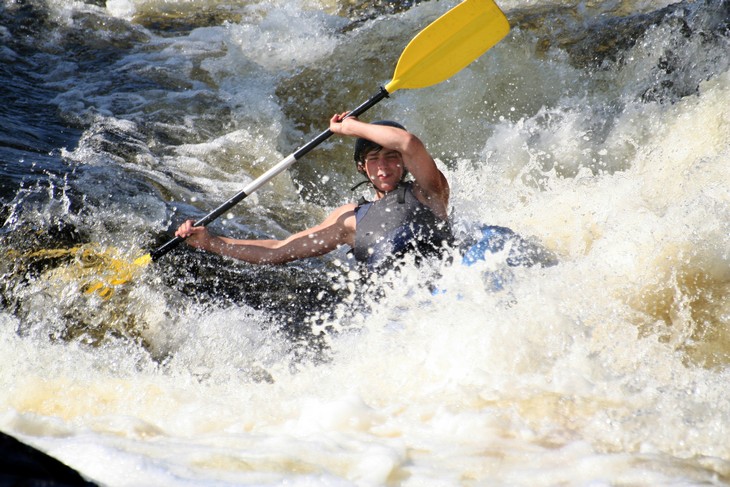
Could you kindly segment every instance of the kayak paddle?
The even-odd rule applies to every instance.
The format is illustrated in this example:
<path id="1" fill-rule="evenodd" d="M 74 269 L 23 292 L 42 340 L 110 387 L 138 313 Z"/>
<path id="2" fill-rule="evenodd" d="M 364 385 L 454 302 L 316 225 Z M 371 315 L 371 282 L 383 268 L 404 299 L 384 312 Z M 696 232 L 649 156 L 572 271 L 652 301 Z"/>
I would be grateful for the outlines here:
<path id="1" fill-rule="evenodd" d="M 493 0 L 466 0 L 444 14 L 420 32 L 406 47 L 398 61 L 392 80 L 365 102 L 350 112 L 347 116 L 358 116 L 398 89 L 413 89 L 427 87 L 448 79 L 480 56 L 506 36 L 510 29 L 507 19 Z M 193 226 L 205 226 L 212 222 L 333 135 L 332 131 L 327 129 L 246 186 L 241 191 L 199 220 Z M 135 260 L 135 264 L 142 265 L 157 260 L 185 240 L 181 237 L 175 237 L 152 252 Z"/>
<path id="2" fill-rule="evenodd" d="M 396 90 L 423 88 L 440 83 L 460 71 L 504 38 L 510 30 L 508 20 L 493 0 L 466 0 L 441 16 L 420 32 L 408 44 L 398 60 L 392 79 L 367 101 L 347 114 L 353 117 L 360 115 Z M 165 255 L 186 239 L 175 237 L 154 251 L 130 262 L 106 253 L 99 259 L 91 260 L 104 262 L 106 268 L 93 275 L 85 258 L 79 259 L 78 254 L 84 256 L 94 249 L 69 249 L 80 263 L 86 281 L 82 288 L 86 294 L 95 292 L 105 299 L 110 299 L 114 287 L 130 281 L 138 270 Z M 194 226 L 205 226 L 223 214 L 334 134 L 328 129 L 316 137 L 250 183 L 240 192 L 196 222 Z"/>

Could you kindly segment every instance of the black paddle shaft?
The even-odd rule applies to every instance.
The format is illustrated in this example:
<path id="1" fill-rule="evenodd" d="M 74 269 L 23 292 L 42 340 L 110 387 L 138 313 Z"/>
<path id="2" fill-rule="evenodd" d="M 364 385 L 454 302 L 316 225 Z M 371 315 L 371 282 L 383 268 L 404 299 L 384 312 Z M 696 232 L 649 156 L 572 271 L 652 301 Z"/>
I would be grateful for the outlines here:
<path id="1" fill-rule="evenodd" d="M 202 226 L 206 226 L 219 217 L 248 196 L 255 191 L 244 189 L 235 195 L 199 220 L 194 223 L 195 227 Z M 334 134 L 330 129 L 326 129 L 316 137 L 308 143 L 295 151 L 290 157 L 297 161 Z M 381 86 L 379 91 L 369 99 L 353 110 L 348 113 L 347 117 L 355 117 L 360 115 L 372 107 L 383 99 L 389 96 L 388 91 Z M 154 262 L 172 250 L 185 240 L 183 237 L 175 237 L 150 253 L 151 259 Z M 255 185 L 260 180 L 264 179 L 268 180 L 272 175 L 266 174 L 263 175 L 250 185 Z"/>

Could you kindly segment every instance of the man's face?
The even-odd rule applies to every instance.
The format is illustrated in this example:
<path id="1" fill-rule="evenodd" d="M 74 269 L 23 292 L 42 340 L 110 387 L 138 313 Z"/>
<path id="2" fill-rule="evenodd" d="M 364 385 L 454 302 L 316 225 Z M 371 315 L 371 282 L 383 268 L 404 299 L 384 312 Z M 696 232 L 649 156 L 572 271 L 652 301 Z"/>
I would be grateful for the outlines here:
<path id="1" fill-rule="evenodd" d="M 394 150 L 383 149 L 371 151 L 365 155 L 364 162 L 364 169 L 366 174 L 377 190 L 384 192 L 389 192 L 396 189 L 402 178 L 404 170 L 404 166 L 401 154 Z"/>

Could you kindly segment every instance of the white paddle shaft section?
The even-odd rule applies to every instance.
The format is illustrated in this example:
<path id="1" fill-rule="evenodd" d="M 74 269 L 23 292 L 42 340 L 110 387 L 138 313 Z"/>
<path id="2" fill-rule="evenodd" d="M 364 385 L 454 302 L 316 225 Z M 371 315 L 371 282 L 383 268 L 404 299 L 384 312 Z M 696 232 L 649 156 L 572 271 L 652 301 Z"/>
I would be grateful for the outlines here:
<path id="1" fill-rule="evenodd" d="M 266 172 L 244 187 L 242 191 L 248 195 L 253 193 L 276 176 L 287 169 L 297 161 L 293 153 L 289 155 Z"/>

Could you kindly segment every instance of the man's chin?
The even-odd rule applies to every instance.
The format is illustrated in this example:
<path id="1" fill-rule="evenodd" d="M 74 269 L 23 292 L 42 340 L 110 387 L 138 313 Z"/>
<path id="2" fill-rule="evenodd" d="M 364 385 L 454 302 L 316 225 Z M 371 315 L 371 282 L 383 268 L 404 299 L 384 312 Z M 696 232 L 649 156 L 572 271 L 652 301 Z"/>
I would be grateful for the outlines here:
<path id="1" fill-rule="evenodd" d="M 390 192 L 394 190 L 398 187 L 398 184 L 382 183 L 375 183 L 374 185 L 377 190 L 381 192 L 386 193 Z"/>

